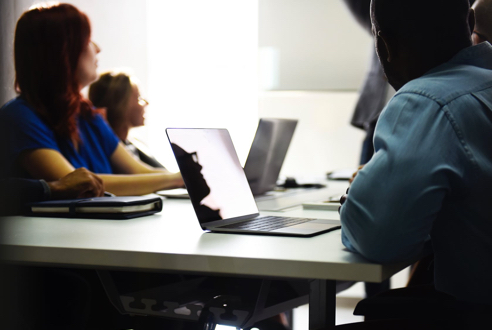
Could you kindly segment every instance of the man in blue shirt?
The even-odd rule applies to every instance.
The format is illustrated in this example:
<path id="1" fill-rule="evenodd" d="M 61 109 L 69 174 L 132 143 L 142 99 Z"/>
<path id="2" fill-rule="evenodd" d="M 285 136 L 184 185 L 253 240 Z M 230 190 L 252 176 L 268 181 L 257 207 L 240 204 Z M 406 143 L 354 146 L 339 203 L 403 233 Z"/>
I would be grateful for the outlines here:
<path id="1" fill-rule="evenodd" d="M 492 46 L 486 42 L 472 47 L 471 36 L 474 24 L 474 15 L 467 0 L 373 0 L 371 6 L 374 39 L 379 58 L 389 82 L 398 91 L 380 115 L 374 138 L 375 156 L 356 176 L 341 208 L 342 240 L 347 249 L 357 252 L 374 261 L 385 263 L 412 259 L 420 255 L 427 244 L 435 255 L 435 289 L 454 297 L 458 302 L 489 304 L 492 296 L 492 262 L 492 100 Z"/>

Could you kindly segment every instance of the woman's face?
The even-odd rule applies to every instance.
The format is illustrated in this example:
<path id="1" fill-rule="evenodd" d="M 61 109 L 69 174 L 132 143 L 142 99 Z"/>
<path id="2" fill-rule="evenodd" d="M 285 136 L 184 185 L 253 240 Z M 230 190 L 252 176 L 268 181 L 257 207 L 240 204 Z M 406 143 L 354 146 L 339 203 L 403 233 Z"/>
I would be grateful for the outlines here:
<path id="1" fill-rule="evenodd" d="M 148 102 L 140 96 L 139 90 L 137 86 L 133 84 L 132 89 L 132 94 L 130 97 L 128 107 L 127 117 L 130 127 L 138 127 L 144 125 L 145 118 L 144 116 L 145 112 L 145 108 L 148 104 Z"/>
<path id="2" fill-rule="evenodd" d="M 90 41 L 86 48 L 85 48 L 80 56 L 77 67 L 76 72 L 76 78 L 81 88 L 86 86 L 97 79 L 97 57 L 96 55 L 100 52 L 100 48 L 94 42 Z"/>

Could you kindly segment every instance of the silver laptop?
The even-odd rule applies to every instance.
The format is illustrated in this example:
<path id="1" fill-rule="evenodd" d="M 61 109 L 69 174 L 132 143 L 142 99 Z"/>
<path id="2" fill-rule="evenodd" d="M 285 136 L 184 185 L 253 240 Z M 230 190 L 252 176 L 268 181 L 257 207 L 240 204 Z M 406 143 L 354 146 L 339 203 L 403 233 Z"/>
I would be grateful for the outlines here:
<path id="1" fill-rule="evenodd" d="M 261 118 L 258 125 L 244 168 L 244 170 L 254 196 L 260 196 L 275 189 L 277 180 L 284 161 L 298 121 L 293 119 L 267 118 Z M 186 189 L 179 188 L 177 189 L 157 191 L 159 195 L 169 198 L 189 198 L 188 193 Z"/>
<path id="2" fill-rule="evenodd" d="M 330 220 L 268 216 L 261 216 L 259 212 L 245 174 L 241 166 L 228 131 L 224 129 L 204 129 L 168 128 L 166 131 L 196 214 L 200 224 L 203 230 L 215 232 L 293 236 L 301 236 L 308 237 L 339 228 L 341 223 L 337 220 Z"/>
<path id="3" fill-rule="evenodd" d="M 245 173 L 253 194 L 256 196 L 275 189 L 277 180 L 295 130 L 298 121 L 291 119 L 263 118 L 259 121 L 257 130 L 248 155 L 244 168 Z"/>

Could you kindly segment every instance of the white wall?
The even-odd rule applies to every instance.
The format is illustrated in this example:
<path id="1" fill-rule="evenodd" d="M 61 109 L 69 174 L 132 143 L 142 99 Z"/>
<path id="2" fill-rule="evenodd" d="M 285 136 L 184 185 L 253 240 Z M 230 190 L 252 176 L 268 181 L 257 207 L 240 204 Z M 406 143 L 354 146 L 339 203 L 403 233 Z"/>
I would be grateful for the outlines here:
<path id="1" fill-rule="evenodd" d="M 373 45 L 371 36 L 355 22 L 342 0 L 259 0 L 259 45 L 261 52 L 260 61 L 262 89 L 274 90 L 358 90 L 369 62 L 370 49 Z"/>
<path id="2" fill-rule="evenodd" d="M 323 179 L 328 171 L 338 169 L 353 168 L 357 167 L 359 161 L 362 141 L 364 137 L 364 132 L 349 125 L 349 121 L 359 94 L 355 91 L 347 92 L 279 91 L 262 92 L 259 97 L 259 113 L 261 117 L 277 117 L 294 118 L 299 120 L 294 136 L 281 171 L 281 177 L 293 176 L 303 180 Z"/>
<path id="3" fill-rule="evenodd" d="M 230 132 L 241 161 L 244 162 L 252 140 L 258 119 L 257 85 L 258 5 L 256 0 L 190 0 L 170 1 L 148 0 L 147 26 L 150 43 L 148 44 L 149 84 L 148 96 L 150 103 L 146 120 L 148 128 L 148 139 L 150 146 L 167 167 L 178 170 L 164 131 L 165 127 L 200 127 L 227 128 Z"/>

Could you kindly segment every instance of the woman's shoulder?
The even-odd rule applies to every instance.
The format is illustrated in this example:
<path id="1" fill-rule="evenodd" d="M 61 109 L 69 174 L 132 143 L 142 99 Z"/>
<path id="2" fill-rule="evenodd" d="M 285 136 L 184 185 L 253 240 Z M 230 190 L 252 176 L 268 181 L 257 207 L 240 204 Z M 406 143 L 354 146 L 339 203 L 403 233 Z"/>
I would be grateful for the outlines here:
<path id="1" fill-rule="evenodd" d="M 0 125 L 1 129 L 10 131 L 17 130 L 25 132 L 35 130 L 44 132 L 47 134 L 51 134 L 51 130 L 49 128 L 40 116 L 28 102 L 20 97 L 18 97 L 10 101 L 0 108 Z"/>
<path id="2" fill-rule="evenodd" d="M 16 97 L 3 105 L 0 109 L 0 117 L 5 118 L 24 118 L 32 116 L 37 116 L 34 110 L 24 99 L 20 97 Z"/>

